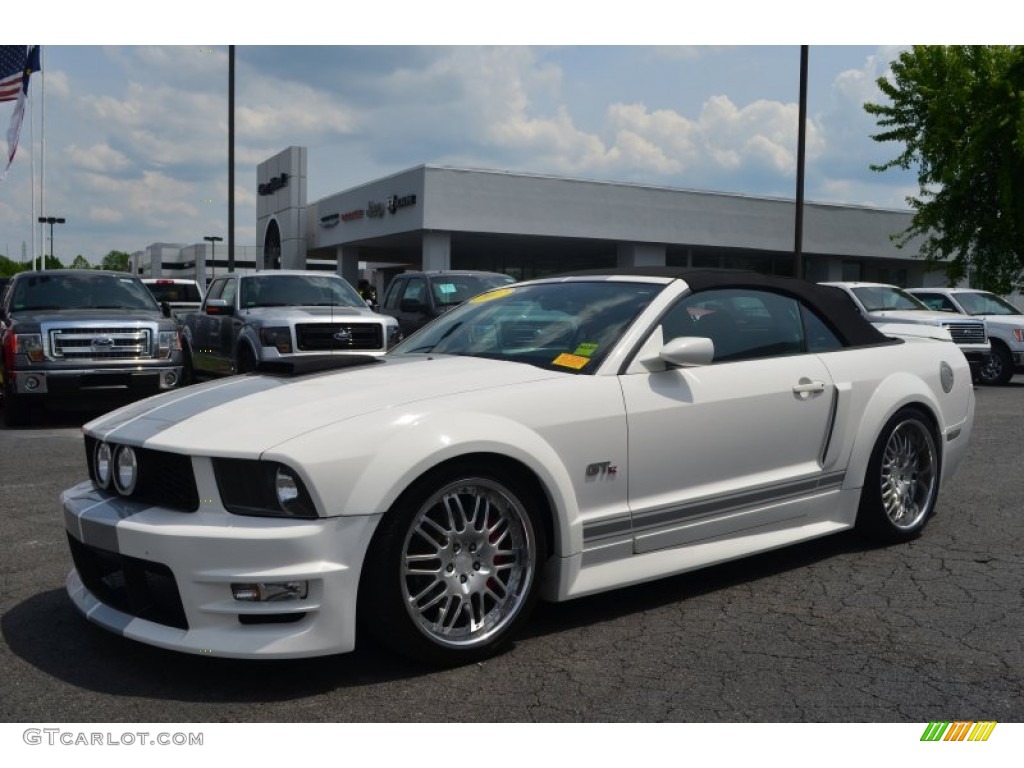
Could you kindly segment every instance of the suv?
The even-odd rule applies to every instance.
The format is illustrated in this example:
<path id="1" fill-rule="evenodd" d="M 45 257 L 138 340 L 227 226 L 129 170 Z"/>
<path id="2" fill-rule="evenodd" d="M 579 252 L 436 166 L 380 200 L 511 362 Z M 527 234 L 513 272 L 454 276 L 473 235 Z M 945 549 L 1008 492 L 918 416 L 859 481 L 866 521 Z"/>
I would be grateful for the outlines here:
<path id="1" fill-rule="evenodd" d="M 944 329 L 961 350 L 970 365 L 973 377 L 978 378 L 983 367 L 989 364 L 991 348 L 983 321 L 971 319 L 954 319 L 947 313 L 931 310 L 917 298 L 897 286 L 887 284 L 863 282 L 828 282 L 822 284 L 838 287 L 847 293 L 864 316 L 884 333 L 909 333 L 907 326 L 929 327 Z"/>
<path id="2" fill-rule="evenodd" d="M 916 288 L 907 290 L 933 310 L 970 316 L 985 322 L 992 349 L 990 360 L 979 372 L 979 379 L 982 384 L 1006 385 L 1015 373 L 1024 373 L 1024 314 L 1012 304 L 992 293 L 968 288 Z"/>
<path id="3" fill-rule="evenodd" d="M 39 272 L 23 272 L 14 276 L 0 299 L 0 363 L 5 423 L 10 427 L 29 423 L 33 404 L 80 405 L 89 400 L 108 405 L 113 401 L 139 398 L 178 386 L 182 376 L 181 340 L 175 323 L 136 277 L 126 273 L 85 270 L 50 270 Z"/>
<path id="4" fill-rule="evenodd" d="M 252 372 L 260 363 L 328 353 L 382 355 L 402 338 L 397 321 L 374 312 L 347 281 L 337 274 L 325 272 L 272 270 L 245 274 L 230 274 L 213 279 L 199 312 L 184 316 L 184 329 L 187 379 Z"/>
<path id="5" fill-rule="evenodd" d="M 181 318 L 188 314 L 199 310 L 203 299 L 203 293 L 197 281 L 189 279 L 173 278 L 142 278 L 143 283 L 161 305 L 166 302 L 170 309 L 171 313 L 174 317 Z"/>
<path id="6" fill-rule="evenodd" d="M 389 285 L 379 311 L 383 314 L 396 318 L 404 335 L 408 336 L 435 318 L 474 296 L 496 287 L 514 282 L 514 278 L 501 273 L 470 271 L 451 271 L 413 272 L 407 271 L 396 276 Z"/>

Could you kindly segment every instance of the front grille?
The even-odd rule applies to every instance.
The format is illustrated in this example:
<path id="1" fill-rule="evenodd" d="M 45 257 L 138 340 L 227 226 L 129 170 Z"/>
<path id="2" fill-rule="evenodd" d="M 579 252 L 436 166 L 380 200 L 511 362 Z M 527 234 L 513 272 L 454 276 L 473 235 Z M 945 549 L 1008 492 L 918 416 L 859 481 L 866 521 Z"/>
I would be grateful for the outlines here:
<path id="1" fill-rule="evenodd" d="M 199 506 L 198 493 L 190 456 L 152 450 L 133 446 L 138 462 L 138 479 L 135 490 L 129 498 L 145 503 L 182 512 L 196 512 Z M 85 444 L 90 479 L 96 484 L 95 459 L 96 438 L 86 435 Z M 105 493 L 116 494 L 116 490 L 112 482 Z"/>
<path id="2" fill-rule="evenodd" d="M 358 350 L 378 350 L 384 348 L 383 327 L 378 323 L 335 323 L 313 324 L 296 324 L 297 340 L 297 350 L 302 351 L 335 351 Z"/>
<path id="3" fill-rule="evenodd" d="M 949 332 L 954 342 L 958 344 L 985 344 L 986 338 L 984 325 L 979 323 L 946 323 L 945 326 Z"/>
<path id="4" fill-rule="evenodd" d="M 50 354 L 54 359 L 75 360 L 131 360 L 150 359 L 152 355 L 152 341 L 150 328 L 141 327 L 63 327 L 48 330 Z"/>
<path id="5" fill-rule="evenodd" d="M 69 544 L 76 571 L 87 589 L 100 601 L 124 613 L 162 625 L 187 630 L 189 627 L 174 575 L 166 565 L 115 553 L 85 544 L 68 534 Z"/>

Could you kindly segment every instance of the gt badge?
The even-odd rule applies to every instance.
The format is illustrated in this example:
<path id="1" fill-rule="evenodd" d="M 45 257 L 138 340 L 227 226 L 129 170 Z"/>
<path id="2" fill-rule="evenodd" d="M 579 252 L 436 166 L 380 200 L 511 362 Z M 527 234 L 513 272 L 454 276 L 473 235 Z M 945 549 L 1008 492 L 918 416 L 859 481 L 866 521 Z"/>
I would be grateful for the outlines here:
<path id="1" fill-rule="evenodd" d="M 586 477 L 589 479 L 597 477 L 614 476 L 617 472 L 617 467 L 612 465 L 607 461 L 603 462 L 598 462 L 587 465 L 585 472 Z"/>

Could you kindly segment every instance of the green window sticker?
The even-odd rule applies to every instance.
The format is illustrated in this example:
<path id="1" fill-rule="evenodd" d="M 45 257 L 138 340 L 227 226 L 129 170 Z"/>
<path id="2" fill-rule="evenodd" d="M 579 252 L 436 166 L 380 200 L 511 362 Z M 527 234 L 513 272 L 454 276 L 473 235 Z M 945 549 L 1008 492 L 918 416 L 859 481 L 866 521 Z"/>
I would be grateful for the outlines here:
<path id="1" fill-rule="evenodd" d="M 597 349 L 599 345 L 596 343 L 580 343 L 573 354 L 585 357 L 591 357 Z"/>

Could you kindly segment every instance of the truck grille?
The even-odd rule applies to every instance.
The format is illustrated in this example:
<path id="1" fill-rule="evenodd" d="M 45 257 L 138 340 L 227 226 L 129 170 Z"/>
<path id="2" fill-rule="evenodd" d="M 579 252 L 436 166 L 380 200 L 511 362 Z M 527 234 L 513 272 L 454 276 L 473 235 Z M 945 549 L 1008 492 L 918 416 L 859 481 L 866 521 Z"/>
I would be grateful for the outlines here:
<path id="1" fill-rule="evenodd" d="M 152 355 L 152 340 L 151 329 L 144 327 L 60 327 L 48 329 L 50 354 L 53 359 L 76 360 L 131 360 L 150 359 Z"/>
<path id="2" fill-rule="evenodd" d="M 945 326 L 949 332 L 954 342 L 958 344 L 984 344 L 986 341 L 986 337 L 984 325 L 979 323 L 946 323 Z"/>
<path id="3" fill-rule="evenodd" d="M 378 323 L 332 323 L 328 324 L 296 324 L 297 351 L 335 351 L 358 350 L 379 350 L 384 348 L 383 327 Z"/>

